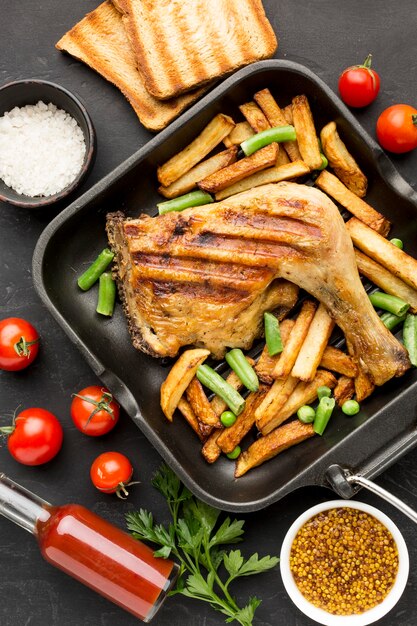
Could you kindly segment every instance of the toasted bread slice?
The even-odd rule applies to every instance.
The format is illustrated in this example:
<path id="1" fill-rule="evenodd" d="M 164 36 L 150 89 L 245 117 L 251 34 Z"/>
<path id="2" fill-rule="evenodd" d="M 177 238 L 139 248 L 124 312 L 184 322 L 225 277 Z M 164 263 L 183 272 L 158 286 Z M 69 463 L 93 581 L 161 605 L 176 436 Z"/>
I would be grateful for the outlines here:
<path id="1" fill-rule="evenodd" d="M 271 57 L 277 48 L 277 41 L 273 30 L 265 14 L 261 0 L 170 0 L 114 0 L 116 7 L 123 13 L 125 27 L 135 52 L 138 67 L 144 79 L 147 90 L 155 97 L 165 100 L 179 95 L 255 61 Z"/>
<path id="2" fill-rule="evenodd" d="M 161 102 L 149 94 L 146 89 L 142 78 L 136 67 L 136 60 L 124 29 L 122 17 L 110 1 L 106 1 L 86 16 L 60 39 L 56 45 L 59 50 L 65 51 L 82 61 L 120 89 L 134 109 L 142 124 L 151 131 L 158 131 L 165 127 L 187 107 L 192 103 L 202 94 L 204 90 L 199 90 L 170 101 Z"/>

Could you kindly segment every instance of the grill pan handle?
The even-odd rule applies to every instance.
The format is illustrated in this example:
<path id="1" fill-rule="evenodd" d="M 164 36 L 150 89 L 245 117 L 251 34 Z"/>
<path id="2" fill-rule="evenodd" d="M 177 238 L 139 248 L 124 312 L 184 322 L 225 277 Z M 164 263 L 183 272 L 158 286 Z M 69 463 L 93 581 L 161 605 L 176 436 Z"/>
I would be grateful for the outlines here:
<path id="1" fill-rule="evenodd" d="M 334 464 L 329 467 L 326 473 L 326 478 L 338 495 L 344 498 L 349 498 L 357 492 L 357 486 L 365 488 L 382 498 L 398 509 L 417 524 L 417 512 L 395 496 L 374 482 L 359 474 L 354 474 L 338 465 Z"/>

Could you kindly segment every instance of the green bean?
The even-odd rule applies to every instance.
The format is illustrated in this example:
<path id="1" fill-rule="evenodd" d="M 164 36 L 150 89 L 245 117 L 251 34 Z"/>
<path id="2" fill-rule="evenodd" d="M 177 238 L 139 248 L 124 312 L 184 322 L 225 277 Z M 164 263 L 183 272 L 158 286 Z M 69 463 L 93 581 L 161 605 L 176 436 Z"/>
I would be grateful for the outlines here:
<path id="1" fill-rule="evenodd" d="M 99 314 L 111 317 L 113 313 L 116 295 L 116 284 L 112 277 L 110 272 L 104 272 L 99 279 L 99 287 L 98 302 L 96 310 Z"/>
<path id="2" fill-rule="evenodd" d="M 328 160 L 326 157 L 323 153 L 320 153 L 321 158 L 322 162 L 319 168 L 316 169 L 321 170 L 322 170 L 326 168 L 328 165 Z"/>
<path id="3" fill-rule="evenodd" d="M 84 291 L 89 290 L 95 282 L 99 279 L 100 275 L 104 272 L 114 257 L 114 253 L 109 249 L 105 248 L 98 256 L 96 259 L 83 274 L 79 277 L 77 282 L 79 287 Z"/>
<path id="4" fill-rule="evenodd" d="M 383 323 L 388 329 L 388 330 L 392 330 L 406 319 L 406 314 L 399 316 L 393 315 L 392 313 L 386 312 L 380 316 L 380 318 Z"/>
<path id="5" fill-rule="evenodd" d="M 179 212 L 189 208 L 211 203 L 214 201 L 211 195 L 205 192 L 198 190 L 157 204 L 159 215 L 162 215 L 169 212 L 175 211 Z"/>
<path id="6" fill-rule="evenodd" d="M 332 392 L 331 393 L 331 389 L 327 386 L 319 386 L 317 390 L 317 395 L 319 400 L 324 397 L 330 397 Z"/>
<path id="7" fill-rule="evenodd" d="M 220 420 L 222 424 L 225 428 L 229 428 L 230 427 L 236 422 L 237 416 L 231 411 L 225 411 L 220 415 Z"/>
<path id="8" fill-rule="evenodd" d="M 233 349 L 225 355 L 226 362 L 236 374 L 246 388 L 251 391 L 257 391 L 259 388 L 259 381 L 256 373 L 252 367 L 248 362 L 241 349 Z"/>
<path id="9" fill-rule="evenodd" d="M 232 460 L 236 459 L 240 454 L 241 453 L 241 449 L 240 446 L 236 446 L 231 452 L 227 454 L 227 457 Z"/>
<path id="10" fill-rule="evenodd" d="M 308 405 L 304 405 L 299 408 L 297 412 L 297 416 L 302 423 L 313 423 L 316 415 L 314 408 Z"/>
<path id="11" fill-rule="evenodd" d="M 268 351 L 269 355 L 273 356 L 282 352 L 283 348 L 278 319 L 272 313 L 266 312 L 264 314 L 264 326 L 265 338 Z"/>
<path id="12" fill-rule="evenodd" d="M 409 304 L 396 296 L 377 291 L 369 295 L 369 298 L 374 307 L 383 309 L 399 317 L 405 314 L 409 308 Z"/>
<path id="13" fill-rule="evenodd" d="M 199 381 L 209 389 L 219 396 L 229 407 L 235 415 L 239 415 L 244 410 L 245 404 L 245 400 L 233 387 L 208 365 L 203 364 L 198 367 L 196 374 Z"/>
<path id="14" fill-rule="evenodd" d="M 316 410 L 316 415 L 313 428 L 316 434 L 322 435 L 325 429 L 332 414 L 333 410 L 335 406 L 335 402 L 334 398 L 323 397 L 320 401 L 318 406 Z"/>
<path id="15" fill-rule="evenodd" d="M 397 238 L 392 238 L 390 241 L 391 243 L 397 247 L 402 250 L 403 248 L 403 243 L 401 239 Z"/>
<path id="16" fill-rule="evenodd" d="M 403 329 L 403 339 L 404 345 L 408 352 L 411 364 L 415 367 L 417 367 L 417 315 L 407 314 L 404 324 Z"/>
<path id="17" fill-rule="evenodd" d="M 296 140 L 296 132 L 294 127 L 290 125 L 287 126 L 279 126 L 268 129 L 258 133 L 250 137 L 241 143 L 240 146 L 246 156 L 249 156 L 265 146 L 275 142 L 282 142 Z"/>
<path id="18" fill-rule="evenodd" d="M 350 399 L 344 402 L 341 408 L 342 408 L 343 413 L 350 416 L 356 415 L 360 410 L 360 406 L 358 402 L 355 400 Z"/>

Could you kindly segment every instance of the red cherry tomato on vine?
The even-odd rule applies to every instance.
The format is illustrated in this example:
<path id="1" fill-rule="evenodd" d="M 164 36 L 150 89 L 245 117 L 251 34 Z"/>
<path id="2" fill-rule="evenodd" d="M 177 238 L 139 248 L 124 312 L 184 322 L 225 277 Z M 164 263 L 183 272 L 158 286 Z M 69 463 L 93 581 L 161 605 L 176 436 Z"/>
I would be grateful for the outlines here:
<path id="1" fill-rule="evenodd" d="M 41 408 L 30 408 L 23 411 L 17 415 L 12 426 L 7 426 L 0 429 L 1 432 L 8 435 L 7 445 L 10 453 L 16 461 L 25 465 L 33 466 L 43 464 L 51 460 L 58 453 L 61 448 L 63 440 L 63 430 L 61 425 L 57 418 L 50 412 Z"/>
<path id="2" fill-rule="evenodd" d="M 119 418 L 120 410 L 119 406 L 113 398 L 112 394 L 106 389 L 99 386 L 89 386 L 74 394 L 74 398 L 71 405 L 71 417 L 76 427 L 85 434 L 91 436 L 100 436 L 105 434 L 114 428 Z"/>
<path id="3" fill-rule="evenodd" d="M 105 452 L 98 456 L 94 461 L 90 470 L 90 477 L 95 487 L 100 491 L 111 494 L 115 493 L 121 498 L 125 498 L 128 494 L 126 487 L 135 483 L 130 482 L 133 474 L 133 468 L 128 458 L 123 454 L 116 452 Z"/>
<path id="4" fill-rule="evenodd" d="M 380 88 L 380 79 L 375 70 L 371 69 L 371 62 L 372 56 L 370 53 L 362 65 L 357 65 L 349 67 L 340 75 L 338 85 L 341 98 L 350 107 L 358 108 L 366 106 L 373 102 L 377 96 Z"/>
<path id="5" fill-rule="evenodd" d="M 410 151 L 417 147 L 417 109 L 409 105 L 403 104 L 398 104 L 390 107 L 383 111 L 378 119 L 376 127 L 378 140 L 382 147 L 391 152 L 398 154 Z"/>
<path id="6" fill-rule="evenodd" d="M 37 356 L 39 348 L 39 336 L 36 330 L 30 323 L 23 319 L 13 317 L 4 319 L 0 321 L 0 369 L 10 371 L 16 371 L 21 370 L 29 366 Z"/>

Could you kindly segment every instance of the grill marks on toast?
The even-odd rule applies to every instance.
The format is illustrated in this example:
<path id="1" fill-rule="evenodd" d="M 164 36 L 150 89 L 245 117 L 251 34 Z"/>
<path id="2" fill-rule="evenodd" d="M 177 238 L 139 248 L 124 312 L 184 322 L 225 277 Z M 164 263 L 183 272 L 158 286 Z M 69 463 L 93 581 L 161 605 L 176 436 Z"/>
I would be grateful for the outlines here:
<path id="1" fill-rule="evenodd" d="M 116 6 L 124 13 L 124 23 L 135 52 L 138 64 L 148 90 L 157 98 L 166 99 L 178 95 L 250 63 L 273 55 L 277 45 L 275 34 L 265 14 L 260 0 L 166 0 L 115 0 Z"/>
<path id="2" fill-rule="evenodd" d="M 120 89 L 132 106 L 144 126 L 150 130 L 156 131 L 163 128 L 201 95 L 205 91 L 200 89 L 180 97 L 162 102 L 153 97 L 146 89 L 141 75 L 138 71 L 136 58 L 127 38 L 121 15 L 109 0 L 107 0 L 86 16 L 60 39 L 56 46 L 60 50 L 65 51 L 82 61 Z"/>

